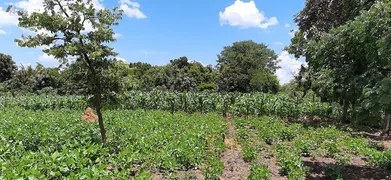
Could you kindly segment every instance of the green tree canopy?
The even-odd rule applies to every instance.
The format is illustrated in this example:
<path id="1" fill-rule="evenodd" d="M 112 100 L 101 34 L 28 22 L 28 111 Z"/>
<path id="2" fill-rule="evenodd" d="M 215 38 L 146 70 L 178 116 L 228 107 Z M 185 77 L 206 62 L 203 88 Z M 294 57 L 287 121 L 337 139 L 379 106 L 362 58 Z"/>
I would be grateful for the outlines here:
<path id="1" fill-rule="evenodd" d="M 223 51 L 218 55 L 217 65 L 219 72 L 220 70 L 221 76 L 217 82 L 219 90 L 226 91 L 231 91 L 248 92 L 252 90 L 258 88 L 252 88 L 250 82 L 252 78 L 252 73 L 256 71 L 262 71 L 262 74 L 269 73 L 274 74 L 277 68 L 277 62 L 278 64 L 277 56 L 274 51 L 270 49 L 264 44 L 255 42 L 250 40 L 251 41 L 242 41 L 233 43 L 233 45 L 224 47 Z"/>
<path id="2" fill-rule="evenodd" d="M 17 68 L 14 61 L 13 61 L 11 56 L 1 53 L 0 54 L 0 83 L 8 80 L 11 79 L 12 74 Z"/>
<path id="3" fill-rule="evenodd" d="M 333 82 L 327 81 L 333 91 L 329 95 L 338 96 L 331 99 L 338 99 L 342 100 L 346 110 L 350 104 L 354 107 L 360 103 L 358 101 L 362 95 L 364 89 L 376 87 L 375 84 L 382 82 L 384 78 L 389 78 L 388 73 L 390 72 L 391 58 L 390 50 L 391 46 L 390 40 L 391 36 L 390 30 L 391 24 L 391 6 L 379 0 L 369 11 L 365 11 L 353 21 L 350 21 L 344 25 L 337 28 L 324 35 L 317 41 L 314 40 L 309 43 L 308 50 L 305 54 L 310 67 L 314 68 L 315 72 L 328 72 L 326 77 Z M 381 87 L 379 84 L 377 87 Z M 353 107 L 353 113 L 355 110 Z"/>

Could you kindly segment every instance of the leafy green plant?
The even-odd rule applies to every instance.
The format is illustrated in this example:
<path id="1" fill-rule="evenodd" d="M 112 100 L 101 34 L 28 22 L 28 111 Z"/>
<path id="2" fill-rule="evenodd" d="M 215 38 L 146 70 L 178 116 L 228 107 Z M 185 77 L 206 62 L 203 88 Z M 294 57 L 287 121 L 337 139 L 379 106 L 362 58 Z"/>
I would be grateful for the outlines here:
<path id="1" fill-rule="evenodd" d="M 344 172 L 344 168 L 345 169 L 343 164 L 333 164 L 329 166 L 328 166 L 326 170 L 325 171 L 325 176 L 328 178 L 336 180 L 341 180 L 343 179 L 342 172 Z"/>
<path id="2" fill-rule="evenodd" d="M 293 119 L 302 116 L 316 115 L 326 117 L 332 116 L 328 109 L 332 107 L 329 104 L 316 102 L 304 102 L 299 104 L 288 96 L 282 95 L 275 95 L 260 93 L 233 93 L 199 92 L 180 92 L 160 91 L 156 90 L 151 92 L 135 91 L 131 91 L 116 95 L 116 103 L 106 104 L 102 109 L 127 109 L 134 110 L 138 109 L 155 110 L 162 110 L 172 112 L 176 112 L 181 111 L 189 113 L 202 112 L 202 113 L 215 112 L 220 112 L 224 115 L 229 112 L 235 115 L 276 116 Z M 6 108 L 21 107 L 27 109 L 37 110 L 52 109 L 64 109 L 77 110 L 84 109 L 87 105 L 92 106 L 86 103 L 89 98 L 85 98 L 80 96 L 63 96 L 41 95 L 39 96 L 22 96 L 14 97 L 8 96 L 0 97 L 0 107 Z M 286 132 L 288 136 L 282 138 L 291 138 L 292 133 Z"/>
<path id="3" fill-rule="evenodd" d="M 272 175 L 267 166 L 263 165 L 250 165 L 250 173 L 248 177 L 249 180 L 270 180 Z"/>
<path id="4" fill-rule="evenodd" d="M 258 155 L 258 152 L 256 148 L 255 150 L 255 147 L 248 144 L 249 143 L 244 143 L 246 144 L 243 144 L 242 154 L 243 158 L 246 162 L 250 162 L 256 159 L 257 159 Z"/>
<path id="5" fill-rule="evenodd" d="M 391 169 L 391 151 L 380 152 L 378 151 L 373 151 L 369 156 L 369 164 L 370 164 L 376 167 L 383 168 Z"/>
<path id="6" fill-rule="evenodd" d="M 226 126 L 224 121 L 217 113 L 202 114 L 196 113 L 190 116 L 184 113 L 171 113 L 159 111 L 148 111 L 140 110 L 132 111 L 124 110 L 120 111 L 116 110 L 104 111 L 107 118 L 108 140 L 106 145 L 102 145 L 96 123 L 80 122 L 81 112 L 65 110 L 59 111 L 48 110 L 36 111 L 16 107 L 12 109 L 0 110 L 0 118 L 2 122 L 0 126 L 0 179 L 36 178 L 41 179 L 61 179 L 65 178 L 76 179 L 98 179 L 103 177 L 125 179 L 134 174 L 137 178 L 148 179 L 150 171 L 155 170 L 166 172 L 184 171 L 197 168 L 206 167 L 205 172 L 206 176 L 215 178 L 220 176 L 223 166 L 220 160 L 220 154 L 225 149 L 222 135 L 226 133 Z M 110 164 L 111 170 L 105 170 Z"/>
<path id="7" fill-rule="evenodd" d="M 297 151 L 286 146 L 279 146 L 277 150 L 278 164 L 282 167 L 281 172 L 280 170 L 281 175 L 287 175 L 289 180 L 290 179 L 294 180 L 299 179 L 305 179 L 305 178 L 308 173 L 308 168 L 304 166 L 304 165 L 298 152 Z"/>

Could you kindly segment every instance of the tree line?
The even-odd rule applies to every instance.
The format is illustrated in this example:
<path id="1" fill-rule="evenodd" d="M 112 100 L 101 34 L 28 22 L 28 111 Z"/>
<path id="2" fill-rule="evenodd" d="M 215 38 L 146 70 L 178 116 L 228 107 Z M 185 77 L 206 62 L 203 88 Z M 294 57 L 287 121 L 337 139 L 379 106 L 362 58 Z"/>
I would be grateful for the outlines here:
<path id="1" fill-rule="evenodd" d="M 168 64 L 160 66 L 156 66 L 145 62 L 128 62 L 119 59 L 115 59 L 102 74 L 102 85 L 106 92 L 111 93 L 120 93 L 125 91 L 138 90 L 150 91 L 153 90 L 161 90 L 185 92 L 186 91 L 202 91 L 251 92 L 277 93 L 280 87 L 277 77 L 274 74 L 277 68 L 278 61 L 275 52 L 262 43 L 258 43 L 250 41 L 244 41 L 236 42 L 229 46 L 224 47 L 223 51 L 218 56 L 216 66 L 208 65 L 204 65 L 198 61 L 190 60 L 185 56 L 170 60 Z M 0 67 L 2 76 L 0 80 L 3 92 L 10 92 L 14 95 L 28 93 L 34 93 L 38 94 L 47 93 L 63 95 L 84 95 L 93 94 L 93 89 L 88 87 L 89 76 L 81 61 L 75 61 L 64 67 L 45 67 L 39 63 L 34 67 L 30 65 L 17 67 L 11 56 L 0 53 L 0 58 L 1 62 Z"/>

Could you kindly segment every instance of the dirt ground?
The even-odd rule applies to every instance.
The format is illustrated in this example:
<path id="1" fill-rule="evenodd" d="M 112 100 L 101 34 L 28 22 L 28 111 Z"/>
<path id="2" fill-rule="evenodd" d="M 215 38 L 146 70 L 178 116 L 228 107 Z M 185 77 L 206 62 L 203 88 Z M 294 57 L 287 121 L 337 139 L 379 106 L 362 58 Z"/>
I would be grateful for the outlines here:
<path id="1" fill-rule="evenodd" d="M 220 177 L 221 180 L 238 180 L 247 179 L 249 173 L 249 163 L 245 162 L 242 157 L 242 146 L 235 140 L 236 130 L 232 122 L 232 115 L 227 115 L 226 121 L 229 128 L 229 134 L 225 137 L 224 142 L 226 146 L 226 151 L 221 155 L 221 160 L 224 164 L 224 169 L 222 174 Z M 364 157 L 356 156 L 350 158 L 349 164 L 342 167 L 342 175 L 344 179 L 364 180 L 377 180 L 384 179 L 388 176 L 391 176 L 391 170 L 376 168 L 367 165 Z M 348 132 L 353 136 L 358 136 L 367 138 L 383 147 L 386 150 L 391 150 L 391 138 L 380 136 L 380 130 L 367 128 L 363 129 L 359 127 L 351 127 L 331 121 L 325 121 L 318 118 L 314 118 L 310 119 L 306 118 L 304 123 L 308 125 L 320 126 L 328 124 L 336 125 L 338 128 Z M 302 157 L 305 166 L 309 167 L 309 174 L 306 179 L 313 180 L 322 180 L 331 179 L 324 174 L 331 166 L 336 164 L 336 159 L 325 157 Z M 274 156 L 263 159 L 263 164 L 267 165 L 272 175 L 272 180 L 287 180 L 287 177 L 280 176 L 280 171 L 281 167 L 277 164 L 277 158 Z M 187 172 L 179 172 L 177 176 L 180 179 L 196 179 L 200 180 L 204 178 L 200 169 Z M 163 174 L 154 174 L 152 179 L 165 179 Z M 248 129 L 252 129 L 250 126 Z"/>
<path id="2" fill-rule="evenodd" d="M 242 155 L 242 149 L 240 145 L 236 141 L 234 137 L 235 137 L 236 132 L 235 128 L 232 124 L 231 118 L 229 115 L 227 118 L 227 124 L 229 128 L 229 136 L 225 137 L 224 141 L 226 145 L 226 150 L 222 155 L 221 161 L 224 163 L 224 167 L 225 167 L 220 178 L 222 180 L 236 180 L 247 179 L 247 178 L 249 174 L 249 164 L 243 160 Z"/>

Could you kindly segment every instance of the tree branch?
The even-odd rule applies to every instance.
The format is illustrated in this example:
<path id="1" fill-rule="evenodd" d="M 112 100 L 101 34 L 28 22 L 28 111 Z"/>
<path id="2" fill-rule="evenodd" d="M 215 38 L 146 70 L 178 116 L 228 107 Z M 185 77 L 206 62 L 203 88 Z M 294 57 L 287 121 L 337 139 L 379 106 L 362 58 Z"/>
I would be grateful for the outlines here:
<path id="1" fill-rule="evenodd" d="M 59 6 L 61 11 L 65 14 L 68 19 L 69 17 L 69 16 L 61 4 L 59 0 L 56 0 L 56 2 L 57 2 Z"/>

